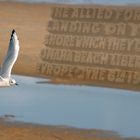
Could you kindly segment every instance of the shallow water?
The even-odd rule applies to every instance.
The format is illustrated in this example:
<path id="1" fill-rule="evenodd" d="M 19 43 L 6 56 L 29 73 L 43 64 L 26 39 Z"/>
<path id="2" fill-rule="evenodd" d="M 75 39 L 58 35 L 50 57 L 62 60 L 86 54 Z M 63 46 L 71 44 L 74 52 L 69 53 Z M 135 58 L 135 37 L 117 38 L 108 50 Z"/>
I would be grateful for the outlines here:
<path id="1" fill-rule="evenodd" d="M 20 85 L 8 88 L 0 88 L 0 115 L 10 114 L 15 115 L 17 120 L 42 124 L 62 125 L 66 125 L 71 126 L 82 128 L 91 128 L 109 130 L 117 131 L 120 134 L 124 136 L 135 136 L 140 137 L 140 124 L 139 126 L 140 118 L 140 92 L 135 92 L 123 90 L 118 90 L 106 88 L 93 87 L 83 86 L 75 86 L 47 84 L 38 84 L 35 82 L 40 82 L 44 80 L 44 79 L 20 76 L 13 76 L 18 81 Z"/>
<path id="2" fill-rule="evenodd" d="M 40 3 L 44 2 L 55 3 L 63 3 L 74 4 L 72 3 L 77 4 L 82 4 L 80 3 L 85 4 L 92 4 L 90 3 L 96 4 L 100 4 L 111 5 L 109 4 L 114 5 L 125 5 L 129 4 L 133 5 L 131 4 L 135 5 L 140 4 L 140 0 L 97 0 L 99 1 L 95 0 L 0 0 L 1 1 L 8 1 L 12 2 L 10 1 L 23 2 Z"/>

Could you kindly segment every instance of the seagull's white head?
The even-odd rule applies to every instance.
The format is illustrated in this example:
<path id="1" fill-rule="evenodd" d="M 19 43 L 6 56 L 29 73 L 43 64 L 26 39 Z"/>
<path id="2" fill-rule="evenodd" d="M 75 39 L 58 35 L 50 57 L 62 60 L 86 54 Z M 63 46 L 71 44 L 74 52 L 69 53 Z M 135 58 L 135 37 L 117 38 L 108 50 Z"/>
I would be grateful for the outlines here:
<path id="1" fill-rule="evenodd" d="M 16 79 L 11 79 L 10 78 L 9 83 L 11 86 L 14 85 L 18 85 L 18 83 L 14 80 Z"/>

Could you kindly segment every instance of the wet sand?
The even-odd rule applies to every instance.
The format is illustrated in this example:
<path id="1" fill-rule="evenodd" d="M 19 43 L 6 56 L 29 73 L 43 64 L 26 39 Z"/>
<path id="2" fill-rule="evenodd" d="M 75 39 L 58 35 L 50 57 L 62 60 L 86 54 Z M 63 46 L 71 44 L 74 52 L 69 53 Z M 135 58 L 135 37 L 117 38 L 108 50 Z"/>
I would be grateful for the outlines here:
<path id="1" fill-rule="evenodd" d="M 88 130 L 84 129 L 72 128 L 64 126 L 55 126 L 45 125 L 41 125 L 26 123 L 11 121 L 14 118 L 11 118 L 11 116 L 6 115 L 8 116 L 1 117 L 0 120 L 0 140 L 7 140 L 11 139 L 16 140 L 32 140 L 30 139 L 37 140 L 121 140 L 123 139 L 134 140 L 137 138 L 121 138 L 120 136 L 113 132 L 109 131 L 96 130 L 90 129 Z"/>

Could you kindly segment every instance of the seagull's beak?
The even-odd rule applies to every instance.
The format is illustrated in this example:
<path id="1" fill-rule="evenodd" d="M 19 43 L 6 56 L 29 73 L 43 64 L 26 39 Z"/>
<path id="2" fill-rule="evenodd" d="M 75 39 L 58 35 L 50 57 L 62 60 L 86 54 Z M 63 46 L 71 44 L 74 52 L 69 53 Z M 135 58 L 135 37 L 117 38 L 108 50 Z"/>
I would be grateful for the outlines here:
<path id="1" fill-rule="evenodd" d="M 15 83 L 15 85 L 20 85 L 17 83 Z"/>

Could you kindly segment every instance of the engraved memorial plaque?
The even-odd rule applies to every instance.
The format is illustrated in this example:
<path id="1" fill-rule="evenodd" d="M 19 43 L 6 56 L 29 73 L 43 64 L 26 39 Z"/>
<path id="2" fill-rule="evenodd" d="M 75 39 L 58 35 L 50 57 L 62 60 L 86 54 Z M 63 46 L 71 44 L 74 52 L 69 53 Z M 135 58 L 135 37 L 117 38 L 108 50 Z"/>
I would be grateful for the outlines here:
<path id="1" fill-rule="evenodd" d="M 74 80 L 78 83 L 82 82 L 82 83 L 101 86 L 116 87 L 120 88 L 133 89 L 140 90 L 140 9 L 136 8 L 119 7 L 91 6 L 55 6 L 51 8 L 51 12 L 50 19 L 47 24 L 47 33 L 45 39 L 45 44 L 43 48 L 40 53 L 41 59 L 38 65 L 38 73 L 44 76 L 55 77 L 70 80 L 68 81 Z"/>

